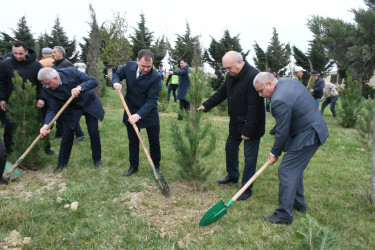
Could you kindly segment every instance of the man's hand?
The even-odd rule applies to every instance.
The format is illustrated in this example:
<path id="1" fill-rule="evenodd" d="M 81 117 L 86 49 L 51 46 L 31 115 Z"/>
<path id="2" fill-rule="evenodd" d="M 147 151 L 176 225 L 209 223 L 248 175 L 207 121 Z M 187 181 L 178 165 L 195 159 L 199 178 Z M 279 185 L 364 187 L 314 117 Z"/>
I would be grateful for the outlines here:
<path id="1" fill-rule="evenodd" d="M 313 93 L 314 91 L 314 89 L 310 89 L 310 92 Z"/>
<path id="2" fill-rule="evenodd" d="M 128 120 L 131 124 L 135 124 L 136 122 L 140 120 L 141 117 L 137 114 L 135 114 L 131 115 L 128 119 Z"/>
<path id="3" fill-rule="evenodd" d="M 197 109 L 197 111 L 204 111 L 205 109 L 206 108 L 202 105 L 200 105 Z"/>
<path id="4" fill-rule="evenodd" d="M 1 100 L 0 103 L 0 108 L 4 111 L 6 111 L 5 107 L 6 103 L 6 101 L 5 100 Z"/>
<path id="5" fill-rule="evenodd" d="M 82 88 L 80 87 L 82 86 L 77 86 L 77 87 L 72 89 L 71 92 L 72 96 L 76 97 L 74 98 L 78 97 L 79 93 L 80 94 Z"/>
<path id="6" fill-rule="evenodd" d="M 44 107 L 45 103 L 43 99 L 42 101 L 41 99 L 37 101 L 36 107 L 40 109 Z"/>
<path id="7" fill-rule="evenodd" d="M 173 75 L 173 71 L 168 71 L 169 76 L 170 75 Z"/>
<path id="8" fill-rule="evenodd" d="M 250 140 L 250 138 L 243 135 L 241 135 L 241 139 L 244 140 Z"/>
<path id="9" fill-rule="evenodd" d="M 122 85 L 119 83 L 115 83 L 114 82 L 113 87 L 116 91 L 117 93 L 121 93 Z"/>
<path id="10" fill-rule="evenodd" d="M 278 159 L 278 157 L 271 154 L 269 154 L 267 158 L 267 161 L 270 162 L 271 165 L 275 163 Z"/>
<path id="11" fill-rule="evenodd" d="M 42 138 L 46 136 L 46 135 L 50 133 L 50 128 L 48 128 L 48 125 L 44 125 L 40 130 L 40 134 L 42 135 Z"/>

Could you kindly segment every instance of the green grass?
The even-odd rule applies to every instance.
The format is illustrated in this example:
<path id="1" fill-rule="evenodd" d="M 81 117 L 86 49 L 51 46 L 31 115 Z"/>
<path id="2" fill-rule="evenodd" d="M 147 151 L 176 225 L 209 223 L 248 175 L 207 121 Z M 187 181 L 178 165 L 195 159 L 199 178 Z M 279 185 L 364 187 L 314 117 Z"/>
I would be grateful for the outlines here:
<path id="1" fill-rule="evenodd" d="M 19 180 L 7 186 L 0 186 L 0 239 L 7 237 L 12 230 L 18 230 L 22 237 L 33 238 L 27 248 L 103 249 L 114 248 L 158 249 L 171 248 L 208 249 L 286 249 L 372 249 L 375 245 L 375 206 L 370 201 L 371 152 L 364 152 L 357 139 L 355 129 L 342 129 L 326 109 L 325 117 L 331 135 L 325 145 L 318 150 L 304 173 L 305 191 L 308 208 L 307 214 L 294 213 L 295 219 L 291 226 L 274 225 L 264 221 L 260 215 L 273 213 L 278 204 L 278 187 L 277 168 L 280 160 L 274 165 L 267 168 L 255 183 L 253 195 L 249 200 L 235 202 L 228 210 L 228 214 L 212 225 L 205 227 L 196 226 L 204 213 L 221 199 L 227 202 L 240 189 L 240 183 L 221 187 L 215 181 L 226 174 L 224 145 L 228 132 L 228 118 L 218 116 L 218 110 L 205 114 L 202 119 L 211 121 L 217 137 L 216 150 L 202 162 L 212 170 L 205 191 L 194 191 L 190 185 L 178 176 L 178 167 L 174 160 L 176 154 L 171 140 L 172 120 L 178 116 L 172 111 L 178 106 L 174 103 L 168 104 L 167 113 L 160 113 L 162 158 L 161 167 L 173 193 L 169 199 L 162 196 L 155 183 L 145 156 L 140 148 L 140 172 L 129 178 L 123 178 L 123 174 L 128 168 L 128 146 L 127 133 L 122 121 L 123 111 L 121 102 L 112 90 L 104 103 L 106 115 L 100 126 L 103 169 L 94 169 L 88 138 L 74 145 L 68 168 L 60 174 L 51 173 L 57 165 L 57 155 L 49 158 L 45 168 L 39 171 L 24 171 Z M 273 143 L 273 137 L 267 133 L 274 126 L 274 118 L 267 114 L 266 134 L 261 141 L 258 162 L 259 167 L 263 165 Z M 75 201 L 79 202 L 78 211 L 73 211 L 63 207 Z M 52 140 L 52 147 L 57 153 L 60 140 Z M 240 153 L 241 173 L 244 161 L 242 147 Z M 85 121 L 82 117 L 81 124 L 87 135 Z M 147 145 L 147 135 L 143 129 L 142 135 Z M 0 240 L 0 247 L 5 242 Z"/>

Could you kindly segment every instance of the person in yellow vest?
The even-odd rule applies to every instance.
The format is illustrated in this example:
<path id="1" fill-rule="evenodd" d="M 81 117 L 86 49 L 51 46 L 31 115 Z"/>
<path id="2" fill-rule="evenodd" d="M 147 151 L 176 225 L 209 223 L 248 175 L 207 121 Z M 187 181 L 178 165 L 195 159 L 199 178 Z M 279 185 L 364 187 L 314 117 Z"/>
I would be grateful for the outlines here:
<path id="1" fill-rule="evenodd" d="M 40 61 L 39 61 L 43 68 L 46 67 L 52 67 L 53 65 L 54 59 L 52 57 L 52 49 L 47 47 L 48 48 L 43 48 L 41 53 L 42 55 L 42 57 Z"/>
<path id="2" fill-rule="evenodd" d="M 177 102 L 176 93 L 177 88 L 178 88 L 179 81 L 179 77 L 180 76 L 176 75 L 169 74 L 169 75 L 166 82 L 166 86 L 168 87 L 167 101 L 169 104 L 170 97 L 170 93 L 173 92 L 174 102 Z M 170 69 L 170 71 L 173 71 L 173 69 Z M 168 83 L 170 82 L 170 84 Z M 168 85 L 169 84 L 169 87 Z"/>

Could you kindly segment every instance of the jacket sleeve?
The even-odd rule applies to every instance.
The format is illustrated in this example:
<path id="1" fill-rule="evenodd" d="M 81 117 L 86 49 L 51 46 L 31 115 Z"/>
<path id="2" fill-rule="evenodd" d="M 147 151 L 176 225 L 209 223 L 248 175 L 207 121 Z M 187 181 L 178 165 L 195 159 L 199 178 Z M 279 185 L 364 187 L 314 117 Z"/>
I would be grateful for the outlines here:
<path id="1" fill-rule="evenodd" d="M 7 91 L 7 77 L 5 68 L 4 63 L 6 61 L 4 61 L 0 63 L 0 100 L 5 100 L 7 99 L 6 95 Z"/>
<path id="2" fill-rule="evenodd" d="M 204 113 L 205 112 L 207 112 L 213 108 L 218 105 L 222 102 L 227 98 L 227 88 L 226 86 L 227 82 L 225 82 L 223 86 L 217 90 L 217 92 L 211 96 L 208 100 L 201 104 L 205 107 Z"/>
<path id="3" fill-rule="evenodd" d="M 183 68 L 177 71 L 173 71 L 173 74 L 176 75 L 183 76 L 188 74 L 188 70 L 185 66 L 185 68 Z"/>
<path id="4" fill-rule="evenodd" d="M 94 78 L 74 68 L 75 70 L 76 75 L 80 83 L 79 86 L 81 86 L 83 92 L 84 91 L 90 90 L 98 86 L 98 81 Z"/>
<path id="5" fill-rule="evenodd" d="M 272 109 L 271 111 L 276 121 L 276 129 L 275 138 L 273 146 L 271 150 L 271 153 L 276 156 L 280 156 L 289 138 L 292 115 L 292 107 L 285 102 L 283 102 L 279 100 L 272 100 Z"/>
<path id="6" fill-rule="evenodd" d="M 264 119 L 265 114 L 264 99 L 265 98 L 259 97 L 259 95 L 253 86 L 252 82 L 251 82 L 248 90 L 247 97 L 248 108 L 247 109 L 246 122 L 242 130 L 242 135 L 243 135 L 251 139 L 253 139 L 259 137 L 260 130 L 259 123 L 259 119 Z"/>
<path id="7" fill-rule="evenodd" d="M 122 83 L 120 82 L 124 79 L 126 79 L 126 73 L 127 65 L 124 66 L 120 69 L 116 71 L 112 74 L 112 86 L 115 83 Z"/>

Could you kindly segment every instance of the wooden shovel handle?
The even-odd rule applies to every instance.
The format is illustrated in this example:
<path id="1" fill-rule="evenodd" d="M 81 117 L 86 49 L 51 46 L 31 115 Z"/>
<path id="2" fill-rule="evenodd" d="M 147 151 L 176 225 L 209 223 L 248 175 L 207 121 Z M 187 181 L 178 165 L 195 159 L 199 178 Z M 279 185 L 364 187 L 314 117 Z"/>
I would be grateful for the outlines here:
<path id="1" fill-rule="evenodd" d="M 155 167 L 153 162 L 145 145 L 139 130 L 136 124 L 132 124 L 132 125 L 136 133 L 139 140 L 146 155 L 148 161 L 151 166 L 156 180 L 158 179 L 158 176 L 155 171 Z M 129 110 L 122 93 L 120 92 L 118 92 L 118 96 L 119 95 L 125 110 L 129 118 L 131 115 L 130 110 Z"/>
<path id="2" fill-rule="evenodd" d="M 36 138 L 21 156 L 12 166 L 8 172 L 5 178 L 8 180 L 10 180 L 11 176 L 15 170 L 20 164 L 27 155 L 32 149 L 38 141 L 42 138 L 41 134 L 39 134 Z M 74 98 L 74 96 L 71 96 L 61 109 L 58 112 L 52 120 L 48 125 L 48 130 L 53 125 L 55 121 L 59 118 L 62 113 L 71 102 Z"/>
<path id="3" fill-rule="evenodd" d="M 307 89 L 309 89 L 309 86 L 312 80 L 312 76 L 310 76 L 307 86 Z"/>
<path id="4" fill-rule="evenodd" d="M 233 197 L 232 200 L 235 201 L 236 201 L 239 196 L 252 184 L 255 180 L 265 169 L 270 163 L 271 162 L 267 161 L 251 178 Z"/>

